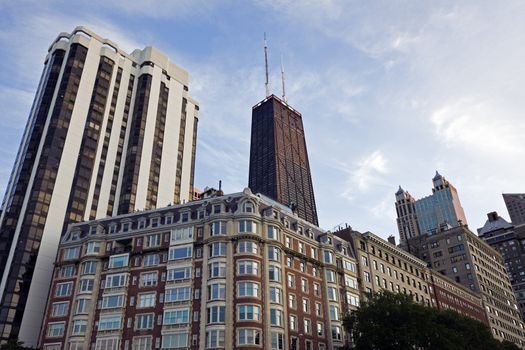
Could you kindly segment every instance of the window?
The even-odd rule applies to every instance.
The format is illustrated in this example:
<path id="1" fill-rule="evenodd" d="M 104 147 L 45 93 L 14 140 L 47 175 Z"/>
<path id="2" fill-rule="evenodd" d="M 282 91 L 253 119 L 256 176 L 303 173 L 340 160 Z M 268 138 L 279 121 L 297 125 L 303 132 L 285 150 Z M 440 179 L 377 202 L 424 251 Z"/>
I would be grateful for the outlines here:
<path id="1" fill-rule="evenodd" d="M 73 322 L 73 326 L 72 335 L 81 335 L 86 333 L 87 329 L 87 321 L 85 320 L 76 320 L 74 321 Z M 71 347 L 70 345 L 70 349 L 72 349 Z M 79 349 L 81 349 L 80 346 Z"/>
<path id="2" fill-rule="evenodd" d="M 143 294 L 139 294 L 137 307 L 140 308 L 155 307 L 156 299 L 156 293 L 141 293 Z"/>
<path id="3" fill-rule="evenodd" d="M 136 320 L 135 327 L 138 331 L 139 330 L 153 329 L 154 319 L 155 314 L 151 313 L 149 314 L 140 314 L 136 316 Z"/>
<path id="4" fill-rule="evenodd" d="M 63 260 L 68 260 L 77 259 L 79 255 L 80 248 L 78 247 L 70 247 L 72 248 L 68 248 L 64 249 L 63 256 Z"/>
<path id="5" fill-rule="evenodd" d="M 170 244 L 177 244 L 182 242 L 180 241 L 191 240 L 193 239 L 193 227 L 184 227 L 186 228 L 182 228 L 172 229 L 171 232 Z"/>
<path id="6" fill-rule="evenodd" d="M 225 321 L 225 306 L 212 306 L 207 308 L 207 323 L 224 323 Z"/>
<path id="7" fill-rule="evenodd" d="M 213 206 L 213 212 L 214 214 L 218 214 L 221 213 L 222 206 L 219 204 L 217 204 Z"/>
<path id="8" fill-rule="evenodd" d="M 106 277 L 105 288 L 116 288 L 123 287 L 127 285 L 128 278 L 128 274 L 113 274 L 111 275 L 107 275 Z"/>
<path id="9" fill-rule="evenodd" d="M 336 281 L 335 276 L 335 272 L 332 270 L 326 270 L 326 272 L 325 273 L 327 282 L 330 282 L 335 283 Z"/>
<path id="10" fill-rule="evenodd" d="M 113 330 L 120 329 L 121 327 L 121 316 L 100 316 L 98 329 L 99 331 L 108 330 Z"/>
<path id="11" fill-rule="evenodd" d="M 83 263 L 82 268 L 82 274 L 94 274 L 96 271 L 97 266 L 97 262 L 95 261 L 87 261 Z"/>
<path id="12" fill-rule="evenodd" d="M 208 285 L 208 300 L 223 300 L 225 299 L 226 289 L 226 284 L 222 283 L 215 283 Z"/>
<path id="13" fill-rule="evenodd" d="M 217 242 L 210 245 L 209 246 L 209 257 L 215 257 L 226 256 L 227 248 L 227 244 L 224 242 Z"/>
<path id="14" fill-rule="evenodd" d="M 278 304 L 282 304 L 282 291 L 280 288 L 276 287 L 270 287 L 269 290 L 270 298 L 270 302 Z"/>
<path id="15" fill-rule="evenodd" d="M 256 242 L 252 241 L 239 241 L 238 246 L 238 253 L 245 253 L 258 254 L 258 246 Z"/>
<path id="16" fill-rule="evenodd" d="M 86 249 L 86 254 L 98 254 L 100 251 L 100 242 L 88 242 Z"/>
<path id="17" fill-rule="evenodd" d="M 316 316 L 321 317 L 322 317 L 322 307 L 321 303 L 317 302 L 315 304 L 315 312 Z"/>
<path id="18" fill-rule="evenodd" d="M 257 320 L 257 322 L 260 318 L 260 307 L 255 305 L 238 305 L 237 312 L 239 321 L 240 320 Z"/>
<path id="19" fill-rule="evenodd" d="M 324 251 L 324 262 L 326 263 L 333 264 L 333 253 L 329 251 Z"/>
<path id="20" fill-rule="evenodd" d="M 52 309 L 51 316 L 54 317 L 59 317 L 64 316 L 68 313 L 69 307 L 69 302 L 59 302 L 57 303 L 53 303 L 52 305 Z"/>
<path id="21" fill-rule="evenodd" d="M 337 301 L 337 289 L 333 287 L 329 287 L 327 288 L 328 300 L 333 301 Z"/>
<path id="22" fill-rule="evenodd" d="M 270 246 L 268 246 L 268 259 L 271 261 L 275 261 L 279 262 L 280 260 L 280 249 L 276 247 Z"/>
<path id="23" fill-rule="evenodd" d="M 304 250 L 305 246 L 303 242 L 299 242 L 299 252 L 302 254 L 304 254 Z"/>
<path id="24" fill-rule="evenodd" d="M 251 233 L 257 233 L 256 227 L 256 223 L 250 220 L 240 220 L 239 223 L 239 232 L 244 233 L 244 232 Z"/>
<path id="25" fill-rule="evenodd" d="M 333 326 L 331 327 L 332 335 L 332 339 L 339 340 L 343 339 L 342 338 L 341 332 L 341 328 L 338 326 Z"/>
<path id="26" fill-rule="evenodd" d="M 186 212 L 181 214 L 181 222 L 183 223 L 188 222 L 190 217 L 190 213 L 188 212 Z"/>
<path id="27" fill-rule="evenodd" d="M 206 332 L 206 348 L 211 348 L 224 347 L 225 343 L 225 331 L 223 330 L 210 330 Z"/>
<path id="28" fill-rule="evenodd" d="M 257 276 L 259 271 L 259 263 L 255 261 L 243 260 L 242 260 L 238 262 L 238 275 L 253 275 Z"/>
<path id="29" fill-rule="evenodd" d="M 160 263 L 159 254 L 151 254 L 149 255 L 145 255 L 144 257 L 143 266 L 145 267 L 156 266 Z"/>
<path id="30" fill-rule="evenodd" d="M 294 315 L 290 315 L 290 329 L 293 330 L 297 330 L 297 317 Z"/>
<path id="31" fill-rule="evenodd" d="M 238 296 L 241 297 L 254 297 L 258 298 L 259 296 L 259 284 L 252 282 L 239 282 L 238 285 Z"/>
<path id="32" fill-rule="evenodd" d="M 279 282 L 281 281 L 281 271 L 279 267 L 275 266 L 269 266 L 268 271 L 269 275 L 269 279 L 270 281 Z"/>
<path id="33" fill-rule="evenodd" d="M 156 286 L 157 284 L 157 279 L 158 275 L 157 272 L 151 272 L 147 273 L 142 273 L 140 276 L 140 286 L 143 287 Z"/>
<path id="34" fill-rule="evenodd" d="M 165 224 L 168 225 L 173 223 L 173 216 L 171 215 L 167 216 L 165 218 Z"/>
<path id="35" fill-rule="evenodd" d="M 160 246 L 161 242 L 161 239 L 160 234 L 153 234 L 155 235 L 150 235 L 146 236 L 146 238 L 145 242 L 146 248 L 156 247 Z"/>
<path id="36" fill-rule="evenodd" d="M 72 277 L 75 273 L 75 269 L 74 265 L 66 265 L 68 266 L 63 266 L 60 270 L 60 277 L 63 278 L 67 278 Z"/>
<path id="37" fill-rule="evenodd" d="M 102 309 L 119 308 L 123 306 L 124 299 L 124 295 L 123 294 L 120 294 L 116 295 L 107 295 L 103 297 L 102 302 Z"/>
<path id="38" fill-rule="evenodd" d="M 65 322 L 61 322 L 59 323 L 49 323 L 48 328 L 47 336 L 50 337 L 59 337 L 63 336 L 64 332 Z"/>
<path id="39" fill-rule="evenodd" d="M 254 208 L 252 203 L 244 203 L 243 206 L 243 212 L 250 213 L 254 212 Z"/>
<path id="40" fill-rule="evenodd" d="M 307 334 L 311 334 L 311 321 L 308 319 L 304 319 L 303 322 L 303 328 L 305 333 Z"/>
<path id="41" fill-rule="evenodd" d="M 191 296 L 191 287 L 187 286 L 183 286 L 185 287 L 167 288 L 166 287 L 165 293 L 164 302 L 177 302 L 190 300 Z"/>
<path id="42" fill-rule="evenodd" d="M 317 335 L 321 337 L 324 335 L 324 328 L 322 323 L 318 322 L 317 323 Z"/>
<path id="43" fill-rule="evenodd" d="M 280 239 L 279 229 L 277 227 L 269 225 L 267 229 L 267 235 L 268 239 L 271 239 L 279 241 Z"/>
<path id="44" fill-rule="evenodd" d="M 75 314 L 85 314 L 89 312 L 90 311 L 91 301 L 90 299 L 79 299 L 76 301 L 75 310 Z"/>
<path id="45" fill-rule="evenodd" d="M 288 297 L 288 304 L 290 308 L 294 309 L 298 308 L 297 307 L 296 297 L 295 294 L 289 294 Z"/>
<path id="46" fill-rule="evenodd" d="M 209 264 L 209 276 L 210 278 L 221 277 L 225 277 L 226 275 L 226 263 L 222 262 L 214 262 Z"/>
<path id="47" fill-rule="evenodd" d="M 152 337 L 150 336 L 142 336 L 138 337 L 134 337 L 133 340 L 133 345 L 132 350 L 151 350 L 153 345 L 152 342 Z"/>
<path id="48" fill-rule="evenodd" d="M 210 226 L 211 232 L 210 230 L 210 235 L 213 236 L 222 235 L 226 235 L 227 233 L 227 222 L 223 221 L 219 221 L 212 223 Z"/>
<path id="49" fill-rule="evenodd" d="M 153 227 L 158 227 L 160 222 L 160 218 L 156 217 L 157 218 L 150 218 L 150 226 Z"/>
<path id="50" fill-rule="evenodd" d="M 188 346 L 188 333 L 177 333 L 175 334 L 167 334 L 162 336 L 162 348 L 165 349 L 180 348 L 184 348 Z"/>
<path id="51" fill-rule="evenodd" d="M 238 332 L 238 341 L 239 345 L 260 345 L 260 331 L 255 329 L 239 329 Z"/>
<path id="52" fill-rule="evenodd" d="M 285 239 L 285 244 L 287 248 L 292 248 L 291 239 L 290 237 L 286 236 Z"/>
<path id="53" fill-rule="evenodd" d="M 271 332 L 271 349 L 274 350 L 283 350 L 284 348 L 284 336 L 282 333 L 276 332 Z"/>
<path id="54" fill-rule="evenodd" d="M 272 308 L 270 310 L 270 324 L 274 326 L 278 326 L 282 327 L 283 325 L 283 311 L 278 309 Z"/>
<path id="55" fill-rule="evenodd" d="M 345 276 L 345 285 L 348 287 L 355 288 L 353 289 L 358 289 L 357 279 L 356 279 L 353 277 L 346 275 Z"/>
<path id="56" fill-rule="evenodd" d="M 288 275 L 287 273 L 287 286 L 290 288 L 295 288 L 295 277 L 294 275 L 289 273 Z"/>
<path id="57" fill-rule="evenodd" d="M 306 264 L 304 262 L 300 262 L 300 271 L 304 273 L 306 272 Z"/>
<path id="58" fill-rule="evenodd" d="M 301 291 L 304 293 L 308 293 L 308 282 L 307 280 L 302 278 L 301 281 Z"/>
<path id="59" fill-rule="evenodd" d="M 163 320 L 163 324 L 165 325 L 180 324 L 188 323 L 189 321 L 189 310 L 187 309 L 174 309 L 172 310 L 166 310 L 164 311 Z"/>
<path id="60" fill-rule="evenodd" d="M 346 293 L 346 295 L 347 303 L 351 305 L 358 306 L 359 306 L 359 296 L 355 295 L 351 293 Z M 399 285 L 397 285 L 397 290 L 399 293 Z"/>
<path id="61" fill-rule="evenodd" d="M 320 296 L 321 295 L 321 291 L 320 286 L 318 283 L 314 283 L 314 293 L 316 296 Z"/>
<path id="62" fill-rule="evenodd" d="M 310 300 L 306 299 L 303 298 L 302 302 L 303 308 L 303 312 L 309 313 L 310 308 L 309 301 Z"/>
<path id="63" fill-rule="evenodd" d="M 188 246 L 174 247 L 170 247 L 169 250 L 168 259 L 170 260 L 174 260 L 191 258 L 192 256 L 192 245 L 186 245 Z"/>
<path id="64" fill-rule="evenodd" d="M 345 260 L 343 260 L 343 268 L 350 271 L 355 272 L 356 270 L 356 264 L 352 262 Z"/>
<path id="65" fill-rule="evenodd" d="M 94 280 L 92 279 L 83 279 L 81 280 L 80 281 L 79 293 L 89 292 L 93 291 L 94 284 Z"/>
<path id="66" fill-rule="evenodd" d="M 96 345 L 95 350 L 118 350 L 119 348 L 119 339 L 117 338 L 98 338 L 96 342 Z"/>
<path id="67" fill-rule="evenodd" d="M 339 309 L 337 306 L 331 305 L 329 307 L 330 320 L 334 321 L 338 321 L 339 319 Z"/>
<path id="68" fill-rule="evenodd" d="M 173 281 L 185 279 L 190 279 L 191 277 L 191 267 L 187 266 L 189 267 L 184 267 L 172 268 L 167 270 L 167 281 Z"/>
<path id="69" fill-rule="evenodd" d="M 118 255 L 110 256 L 109 263 L 109 268 L 120 268 L 128 266 L 129 254 L 121 254 L 123 255 Z"/>
<path id="70" fill-rule="evenodd" d="M 72 290 L 73 282 L 67 282 L 65 283 L 59 283 L 56 285 L 55 296 L 58 297 L 68 296 L 71 295 Z"/>

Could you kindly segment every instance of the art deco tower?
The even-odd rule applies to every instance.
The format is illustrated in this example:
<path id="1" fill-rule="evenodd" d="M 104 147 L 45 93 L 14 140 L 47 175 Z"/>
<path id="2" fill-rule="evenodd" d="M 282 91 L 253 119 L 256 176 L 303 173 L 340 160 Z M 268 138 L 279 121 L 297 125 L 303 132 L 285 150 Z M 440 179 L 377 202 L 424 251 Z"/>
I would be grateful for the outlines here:
<path id="1" fill-rule="evenodd" d="M 35 345 L 42 321 L 60 237 L 71 223 L 168 205 L 190 199 L 193 191 L 193 178 L 198 112 L 198 104 L 188 96 L 188 73 L 174 64 L 162 52 L 150 47 L 127 54 L 114 43 L 100 37 L 83 27 L 78 27 L 71 33 L 61 33 L 51 46 L 45 61 L 44 69 L 4 199 L 0 224 L 0 341 L 18 338 L 28 345 Z"/>

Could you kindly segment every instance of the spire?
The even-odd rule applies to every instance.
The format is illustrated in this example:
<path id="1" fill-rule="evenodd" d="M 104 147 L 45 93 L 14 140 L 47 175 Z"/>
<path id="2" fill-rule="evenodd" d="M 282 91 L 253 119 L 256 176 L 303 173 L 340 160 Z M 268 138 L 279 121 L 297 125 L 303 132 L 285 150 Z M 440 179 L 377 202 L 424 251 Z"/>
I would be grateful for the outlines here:
<path id="1" fill-rule="evenodd" d="M 264 33 L 264 47 L 265 65 L 265 81 L 266 97 L 270 96 L 269 95 L 269 78 L 268 67 L 268 63 L 267 48 L 268 50 L 266 38 L 266 33 Z"/>
<path id="2" fill-rule="evenodd" d="M 404 191 L 400 185 L 399 184 L 399 188 L 397 192 L 396 191 L 396 195 L 403 194 L 404 192 Z"/>
<path id="3" fill-rule="evenodd" d="M 286 101 L 285 82 L 284 69 L 283 61 L 283 57 L 281 54 L 281 71 L 282 89 L 282 98 L 285 103 Z"/>
<path id="4" fill-rule="evenodd" d="M 436 169 L 436 173 L 433 179 L 433 180 L 437 180 L 441 178 L 442 178 L 442 174 L 441 176 L 437 170 Z"/>

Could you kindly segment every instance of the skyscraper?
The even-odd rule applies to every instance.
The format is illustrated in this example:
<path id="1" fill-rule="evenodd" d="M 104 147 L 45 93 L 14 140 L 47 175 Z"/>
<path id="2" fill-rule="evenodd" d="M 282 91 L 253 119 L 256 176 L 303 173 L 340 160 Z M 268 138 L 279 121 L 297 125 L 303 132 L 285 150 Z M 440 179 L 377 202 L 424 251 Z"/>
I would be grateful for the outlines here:
<path id="1" fill-rule="evenodd" d="M 57 250 L 60 238 L 71 223 L 162 206 L 191 199 L 193 191 L 193 179 L 198 113 L 198 104 L 188 96 L 188 73 L 174 64 L 160 50 L 150 47 L 127 54 L 111 41 L 100 37 L 86 28 L 78 27 L 71 33 L 61 33 L 51 45 L 4 199 L 0 224 L 0 272 L 1 276 L 0 341 L 18 338 L 30 345 L 35 345 L 40 329 Z"/>
<path id="2" fill-rule="evenodd" d="M 396 209 L 398 218 L 397 220 L 401 244 L 407 239 L 422 234 L 426 234 L 435 232 L 443 225 L 451 227 L 456 227 L 462 224 L 467 224 L 467 220 L 460 202 L 456 188 L 452 184 L 436 171 L 433 181 L 432 195 L 416 200 L 407 192 L 400 187 L 396 194 Z"/>
<path id="3" fill-rule="evenodd" d="M 249 177 L 249 187 L 255 193 L 261 193 L 279 202 L 289 206 L 296 212 L 298 216 L 318 226 L 318 220 L 302 120 L 301 114 L 286 103 L 274 95 L 270 95 L 252 108 L 252 118 L 251 141 Z"/>
<path id="4" fill-rule="evenodd" d="M 521 193 L 522 194 L 517 193 L 515 194 L 503 194 L 503 196 L 511 221 L 514 225 L 525 224 L 525 194 Z"/>

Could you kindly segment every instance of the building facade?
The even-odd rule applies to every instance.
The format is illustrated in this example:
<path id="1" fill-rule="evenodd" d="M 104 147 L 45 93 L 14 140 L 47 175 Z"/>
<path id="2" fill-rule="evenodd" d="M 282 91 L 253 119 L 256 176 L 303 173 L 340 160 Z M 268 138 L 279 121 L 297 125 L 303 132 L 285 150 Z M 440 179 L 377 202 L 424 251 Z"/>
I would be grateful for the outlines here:
<path id="1" fill-rule="evenodd" d="M 520 309 L 522 319 L 525 319 L 525 229 L 525 225 L 513 225 L 509 223 L 495 212 L 487 214 L 488 219 L 484 226 L 478 230 L 478 236 L 500 253 L 504 261 L 505 267 Z"/>
<path id="2" fill-rule="evenodd" d="M 512 224 L 517 225 L 521 224 L 525 224 L 525 194 L 521 193 L 515 194 L 503 194 L 503 198 L 509 214 Z"/>
<path id="3" fill-rule="evenodd" d="M 188 73 L 174 64 L 160 51 L 150 47 L 127 54 L 111 41 L 100 37 L 86 28 L 78 27 L 71 33 L 61 33 L 49 48 L 42 75 L 3 202 L 0 223 L 0 341 L 19 338 L 28 345 L 36 345 L 47 299 L 47 294 L 60 238 L 71 223 L 162 206 L 191 199 L 193 192 L 193 178 L 199 105 L 188 95 Z"/>
<path id="4" fill-rule="evenodd" d="M 466 216 L 460 202 L 456 188 L 452 184 L 436 171 L 433 181 L 432 195 L 416 200 L 407 192 L 400 188 L 396 194 L 396 203 L 397 221 L 401 244 L 408 238 L 422 234 L 432 233 L 438 230 L 440 226 L 445 225 L 455 227 L 461 224 L 467 224 Z"/>
<path id="5" fill-rule="evenodd" d="M 453 228 L 448 228 L 430 235 L 422 235 L 409 240 L 407 244 L 413 254 L 428 263 L 431 268 L 454 281 L 481 295 L 491 330 L 496 339 L 510 341 L 522 347 L 525 346 L 525 338 L 523 324 L 516 299 L 513 292 L 501 255 L 487 244 L 464 225 Z"/>
<path id="6" fill-rule="evenodd" d="M 156 348 L 221 349 L 337 349 L 346 343 L 341 316 L 359 304 L 356 263 L 350 244 L 300 218 L 288 208 L 264 196 L 252 194 L 248 188 L 242 193 L 212 196 L 186 204 L 103 219 L 74 225 L 63 238 L 58 255 L 40 344 L 43 349 L 151 349 Z"/>
<path id="7" fill-rule="evenodd" d="M 261 193 L 285 205 L 292 207 L 300 217 L 317 226 L 318 220 L 310 169 L 301 114 L 273 94 L 252 108 L 251 142 L 249 174 L 249 188 L 255 193 Z"/>

